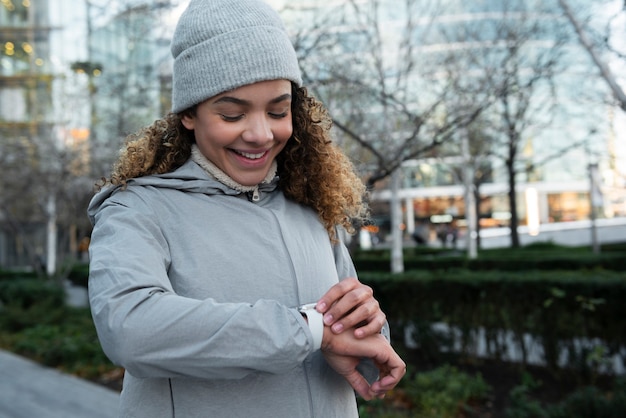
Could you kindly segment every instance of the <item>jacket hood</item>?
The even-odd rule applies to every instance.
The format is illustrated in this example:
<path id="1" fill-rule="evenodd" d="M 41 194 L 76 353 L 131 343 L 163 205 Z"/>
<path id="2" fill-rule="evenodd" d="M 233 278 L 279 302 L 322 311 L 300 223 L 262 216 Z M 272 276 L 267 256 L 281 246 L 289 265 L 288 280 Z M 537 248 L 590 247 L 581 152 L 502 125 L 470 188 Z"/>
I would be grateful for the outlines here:
<path id="1" fill-rule="evenodd" d="M 142 187 L 150 187 L 179 190 L 179 191 L 193 193 L 200 193 L 208 195 L 225 195 L 238 196 L 245 193 L 234 189 L 220 182 L 208 174 L 205 170 L 192 160 L 189 160 L 176 170 L 167 173 L 134 178 L 127 181 L 127 188 Z M 104 202 L 110 197 L 122 189 L 122 186 L 116 185 L 110 185 L 103 188 L 95 194 L 90 203 L 87 211 L 89 218 L 93 224 L 95 215 Z M 259 184 L 258 189 L 263 192 L 270 192 L 276 190 L 278 183 L 278 177 L 276 177 L 271 182 Z"/>

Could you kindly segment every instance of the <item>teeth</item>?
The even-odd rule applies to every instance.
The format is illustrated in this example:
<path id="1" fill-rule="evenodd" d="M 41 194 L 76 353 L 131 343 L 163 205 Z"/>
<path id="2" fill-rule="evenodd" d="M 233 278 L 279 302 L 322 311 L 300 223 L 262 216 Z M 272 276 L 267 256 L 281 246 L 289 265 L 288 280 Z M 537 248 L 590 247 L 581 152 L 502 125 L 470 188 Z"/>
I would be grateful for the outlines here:
<path id="1" fill-rule="evenodd" d="M 235 152 L 249 159 L 258 159 L 264 156 L 265 154 L 265 152 L 263 152 L 255 154 L 245 152 L 237 151 Z"/>

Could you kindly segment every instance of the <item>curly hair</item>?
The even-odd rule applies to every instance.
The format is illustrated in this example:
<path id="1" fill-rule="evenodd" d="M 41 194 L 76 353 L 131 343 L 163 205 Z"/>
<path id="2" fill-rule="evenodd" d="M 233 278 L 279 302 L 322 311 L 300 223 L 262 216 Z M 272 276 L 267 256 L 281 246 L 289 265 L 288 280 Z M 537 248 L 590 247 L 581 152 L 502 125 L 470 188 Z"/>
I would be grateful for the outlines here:
<path id="1" fill-rule="evenodd" d="M 292 85 L 292 101 L 293 135 L 277 158 L 279 185 L 288 199 L 312 208 L 316 212 L 332 240 L 336 241 L 336 227 L 341 226 L 351 233 L 355 232 L 354 223 L 362 222 L 367 218 L 368 212 L 365 200 L 365 186 L 354 170 L 353 164 L 338 146 L 332 142 L 330 132 L 332 121 L 324 105 L 308 93 L 306 88 Z M 124 186 L 129 179 L 149 175 L 170 172 L 181 166 L 190 158 L 192 145 L 195 141 L 194 133 L 183 126 L 182 116 L 195 114 L 196 106 L 177 114 L 171 113 L 126 138 L 126 142 L 113 169 L 110 179 L 105 179 L 96 186 L 101 187 L 107 183 Z"/>

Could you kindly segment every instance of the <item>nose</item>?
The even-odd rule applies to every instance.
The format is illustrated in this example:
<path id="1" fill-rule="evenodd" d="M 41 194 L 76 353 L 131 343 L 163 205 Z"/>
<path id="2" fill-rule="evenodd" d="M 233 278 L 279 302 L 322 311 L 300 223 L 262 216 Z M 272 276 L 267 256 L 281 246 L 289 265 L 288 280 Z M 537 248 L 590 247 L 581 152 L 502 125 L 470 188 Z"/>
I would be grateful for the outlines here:
<path id="1" fill-rule="evenodd" d="M 272 126 L 268 116 L 264 115 L 252 115 L 248 118 L 248 122 L 242 135 L 243 140 L 247 142 L 261 143 L 265 143 L 273 140 Z"/>

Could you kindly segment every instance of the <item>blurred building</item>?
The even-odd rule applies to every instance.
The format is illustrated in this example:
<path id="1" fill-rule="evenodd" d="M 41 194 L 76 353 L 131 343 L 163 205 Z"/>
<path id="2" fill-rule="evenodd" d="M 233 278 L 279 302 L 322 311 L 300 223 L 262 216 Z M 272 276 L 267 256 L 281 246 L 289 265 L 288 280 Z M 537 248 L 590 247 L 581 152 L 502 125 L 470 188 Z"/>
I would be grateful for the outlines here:
<path id="1" fill-rule="evenodd" d="M 0 161 L 3 171 L 0 181 L 0 225 L 0 265 L 6 264 L 9 259 L 26 259 L 23 240 L 28 240 L 37 235 L 37 225 L 40 220 L 31 209 L 32 201 L 21 200 L 21 187 L 13 187 L 17 175 L 25 175 L 29 167 L 41 164 L 39 150 L 51 136 L 54 126 L 52 107 L 52 87 L 54 80 L 50 58 L 50 37 L 53 29 L 48 16 L 48 0 L 14 1 L 5 0 L 0 3 Z M 23 230 L 26 236 L 18 238 L 9 232 L 15 219 L 10 219 L 15 212 L 23 215 Z"/>
<path id="2" fill-rule="evenodd" d="M 51 88 L 53 78 L 50 61 L 50 33 L 52 29 L 48 17 L 48 0 L 35 0 L 30 2 L 21 2 L 3 1 L 0 11 L 0 127 L 4 145 L 9 141 L 18 140 L 23 137 L 40 136 L 47 135 L 50 121 L 52 97 Z"/>
<path id="3" fill-rule="evenodd" d="M 166 113 L 170 109 L 171 67 L 169 43 L 177 15 L 188 1 L 119 0 L 111 2 L 60 0 L 1 0 L 0 5 L 0 162 L 4 170 L 0 182 L 0 203 L 21 219 L 6 219 L 6 210 L 0 211 L 0 266 L 27 264 L 34 254 L 45 253 L 46 203 L 43 198 L 52 186 L 60 184 L 54 177 L 56 156 L 76 153 L 69 170 L 73 175 L 94 179 L 106 175 L 125 136 Z M 524 135 L 517 180 L 520 223 L 527 226 L 530 211 L 540 224 L 589 219 L 593 201 L 599 218 L 626 216 L 624 134 L 626 127 L 623 112 L 607 104 L 609 95 L 586 53 L 572 36 L 563 56 L 563 71 L 555 78 L 560 102 L 557 112 L 540 117 Z M 406 38 L 406 20 L 411 19 L 414 53 L 419 55 L 419 67 L 437 68 L 440 61 L 450 54 L 482 48 L 485 56 L 497 50 L 496 28 L 502 19 L 547 22 L 545 31 L 529 42 L 528 55 L 549 49 L 559 23 L 563 24 L 556 0 L 494 1 L 412 0 L 412 12 L 407 14 L 399 1 L 379 0 L 380 31 L 384 42 L 397 44 Z M 441 156 L 430 155 L 404 163 L 402 192 L 405 228 L 410 232 L 421 224 L 448 223 L 453 218 L 462 227 L 465 217 L 464 189 L 457 174 L 463 167 L 463 156 L 449 149 Z M 362 36 L 368 17 L 333 13 L 346 5 L 367 11 L 367 1 L 329 0 L 268 0 L 282 15 L 298 49 L 310 61 L 316 61 L 318 46 L 298 37 L 304 28 L 324 35 L 317 40 L 334 42 L 331 49 L 348 64 L 357 60 L 369 45 Z M 489 156 L 480 163 L 486 175 L 480 187 L 480 214 L 484 228 L 506 226 L 510 212 L 508 208 L 506 174 L 502 160 Z M 375 215 L 384 229 L 387 224 L 390 192 L 383 182 L 374 195 Z M 601 27 L 605 1 L 569 0 Z M 83 237 L 60 219 L 64 242 L 74 243 Z M 381 46 L 384 58 L 393 62 L 393 48 Z M 320 55 L 315 69 L 323 72 L 328 62 Z M 27 236 L 16 234 L 10 223 L 17 221 Z M 344 110 L 336 106 L 344 100 L 326 103 L 334 113 Z M 93 179 L 80 185 L 88 196 Z M 338 139 L 348 147 L 350 142 L 337 131 Z M 463 31 L 473 34 L 472 41 L 463 38 Z M 411 82 L 421 83 L 418 70 Z M 592 194 L 591 178 L 598 187 Z M 503 4 L 510 6 L 503 14 Z M 38 178 L 28 176 L 38 171 Z"/>
<path id="4" fill-rule="evenodd" d="M 101 148 L 100 154 L 104 157 L 111 154 L 111 149 L 117 149 L 125 137 L 165 114 L 170 108 L 168 76 L 163 77 L 163 72 L 170 74 L 169 29 L 163 22 L 163 16 L 173 6 L 168 2 L 127 1 L 121 9 L 112 11 L 91 27 L 89 38 L 89 63 L 100 70 L 99 76 L 92 80 L 94 92 L 92 96 L 93 120 L 92 144 Z"/>
<path id="5" fill-rule="evenodd" d="M 383 0 L 378 2 L 377 23 L 384 43 L 381 47 L 381 57 L 391 62 L 399 57 L 393 55 L 400 41 L 410 39 L 419 66 L 442 67 L 451 56 L 471 56 L 464 68 L 470 81 L 472 71 L 479 71 L 475 56 L 495 59 L 512 39 L 503 22 L 522 29 L 533 27 L 525 36 L 519 74 L 530 74 L 534 57 L 558 50 L 558 61 L 552 81 L 539 86 L 533 100 L 542 101 L 554 93 L 559 101 L 551 107 L 530 106 L 536 113 L 523 131 L 516 160 L 517 210 L 522 226 L 584 220 L 591 218 L 593 204 L 596 218 L 626 217 L 626 164 L 624 116 L 617 107 L 609 103 L 610 94 L 587 53 L 579 44 L 556 1 L 521 0 L 507 1 L 418 0 L 411 2 L 413 13 L 406 13 L 405 2 Z M 462 228 L 465 222 L 465 188 L 459 176 L 467 161 L 460 152 L 445 148 L 440 155 L 426 155 L 420 159 L 405 162 L 402 169 L 403 185 L 399 195 L 403 202 L 404 221 L 407 231 L 412 232 L 416 225 L 454 222 Z M 374 12 L 367 2 L 297 0 L 289 1 L 273 0 L 273 5 L 281 10 L 289 30 L 300 45 L 309 46 L 301 36 L 308 24 L 309 32 L 334 32 L 337 49 L 348 62 L 371 46 L 362 40 L 361 29 L 367 18 L 352 19 L 346 9 L 357 10 L 372 17 Z M 479 211 L 482 228 L 507 227 L 510 217 L 505 159 L 495 155 L 507 151 L 501 141 L 477 165 L 484 174 L 480 184 Z M 606 1 L 570 1 L 577 11 L 601 31 L 608 13 Z M 388 203 L 393 195 L 385 183 L 373 194 L 375 214 L 383 226 L 389 213 Z M 470 142 L 480 136 L 505 137 L 505 132 L 491 129 L 487 132 L 470 132 Z M 414 82 L 418 89 L 426 82 L 416 67 Z M 393 67 L 385 67 L 390 77 L 394 77 Z M 306 54 L 316 54 L 313 47 Z M 329 13 L 334 8 L 342 13 Z M 321 44 L 324 38 L 314 38 Z M 408 22 L 412 33 L 407 34 Z"/>
<path id="6" fill-rule="evenodd" d="M 121 0 L 112 2 L 61 0 L 1 0 L 0 5 L 0 161 L 3 171 L 0 181 L 0 267 L 31 266 L 39 259 L 42 267 L 55 251 L 61 258 L 77 251 L 78 242 L 90 231 L 83 205 L 92 193 L 94 180 L 107 174 L 125 136 L 161 116 L 169 107 L 168 79 L 169 37 L 167 32 L 173 29 L 162 21 L 172 6 L 170 1 Z"/>

